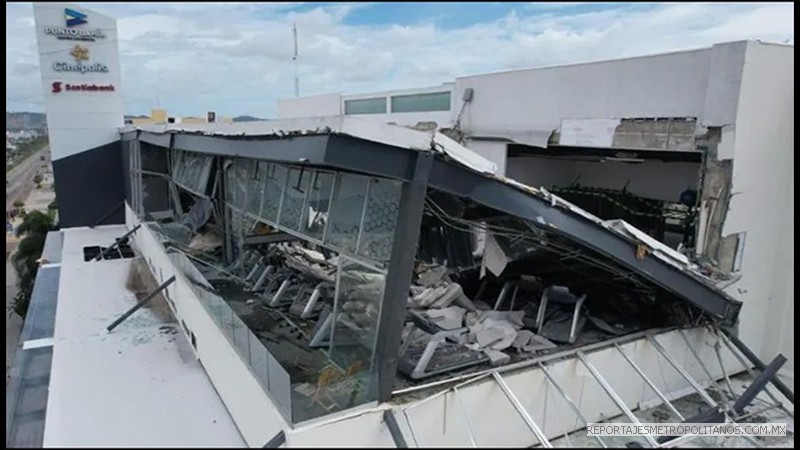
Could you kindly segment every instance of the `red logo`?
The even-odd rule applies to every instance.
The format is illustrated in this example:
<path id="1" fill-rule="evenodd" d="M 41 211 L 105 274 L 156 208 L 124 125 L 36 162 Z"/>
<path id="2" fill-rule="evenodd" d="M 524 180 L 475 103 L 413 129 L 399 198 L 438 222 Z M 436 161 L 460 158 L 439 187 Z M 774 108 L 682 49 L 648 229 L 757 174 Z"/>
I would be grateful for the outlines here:
<path id="1" fill-rule="evenodd" d="M 52 85 L 52 93 L 57 93 L 62 91 L 61 86 L 62 82 L 53 82 Z"/>

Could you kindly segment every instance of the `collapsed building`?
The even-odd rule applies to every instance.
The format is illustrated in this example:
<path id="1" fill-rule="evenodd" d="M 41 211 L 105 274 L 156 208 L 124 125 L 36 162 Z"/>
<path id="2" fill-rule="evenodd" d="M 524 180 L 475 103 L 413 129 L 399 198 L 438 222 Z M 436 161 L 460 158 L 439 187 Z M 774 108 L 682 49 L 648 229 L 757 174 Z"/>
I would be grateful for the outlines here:
<path id="1" fill-rule="evenodd" d="M 495 174 L 494 165 L 438 132 L 423 132 L 346 117 L 335 117 L 230 125 L 215 124 L 130 127 L 122 133 L 127 219 L 132 242 L 145 254 L 164 253 L 165 263 L 147 260 L 177 317 L 187 301 L 170 289 L 176 277 L 184 277 L 192 293 L 247 366 L 288 424 L 300 424 L 366 404 L 413 399 L 427 390 L 504 369 L 525 367 L 554 355 L 582 354 L 583 349 L 610 347 L 669 330 L 693 330 L 713 336 L 736 325 L 741 303 L 724 294 L 685 257 L 622 220 L 601 220 L 545 189 L 535 189 Z M 202 354 L 207 332 L 198 324 L 181 317 L 181 323 L 204 365 L 215 364 Z"/>
<path id="2" fill-rule="evenodd" d="M 7 446 L 17 446 L 475 446 L 557 446 L 594 421 L 761 421 L 768 410 L 793 414 L 793 392 L 776 374 L 787 358 L 744 345 L 766 319 L 752 299 L 734 298 L 696 253 L 674 250 L 675 237 L 731 267 L 754 265 L 769 249 L 754 246 L 771 226 L 749 227 L 748 250 L 742 257 L 743 235 L 723 233 L 726 203 L 742 180 L 728 161 L 759 136 L 765 139 L 764 153 L 782 150 L 787 133 L 774 133 L 745 107 L 758 97 L 771 113 L 785 106 L 781 89 L 764 96 L 756 81 L 785 73 L 751 61 L 786 61 L 784 49 L 740 43 L 619 63 L 603 62 L 590 69 L 572 67 L 461 78 L 443 88 L 386 96 L 298 98 L 278 106 L 285 120 L 230 124 L 173 124 L 125 127 L 115 19 L 72 5 L 34 4 L 61 230 L 49 233 L 7 392 Z M 104 35 L 86 44 L 110 69 L 98 80 L 116 87 L 110 92 L 52 92 L 52 81 L 77 82 L 79 75 L 51 71 L 53 57 L 67 57 L 73 45 L 43 32 L 77 13 Z M 599 164 L 658 158 L 688 159 L 691 164 L 637 171 L 626 166 L 625 176 L 677 181 L 656 205 L 638 182 L 610 192 L 623 179 Z M 650 436 L 590 439 L 583 445 L 671 447 L 696 439 Z M 575 156 L 591 160 L 592 184 L 571 183 Z M 530 120 L 530 104 L 547 117 Z M 644 89 L 630 79 L 663 84 Z M 773 290 L 760 284 L 748 297 Z M 734 374 L 750 374 L 744 388 Z M 760 273 L 749 270 L 742 279 L 756 279 Z M 700 163 L 708 175 L 696 180 Z M 663 211 L 675 210 L 669 225 Z M 787 287 L 780 273 L 777 290 Z M 585 97 L 566 102 L 569 93 Z"/>

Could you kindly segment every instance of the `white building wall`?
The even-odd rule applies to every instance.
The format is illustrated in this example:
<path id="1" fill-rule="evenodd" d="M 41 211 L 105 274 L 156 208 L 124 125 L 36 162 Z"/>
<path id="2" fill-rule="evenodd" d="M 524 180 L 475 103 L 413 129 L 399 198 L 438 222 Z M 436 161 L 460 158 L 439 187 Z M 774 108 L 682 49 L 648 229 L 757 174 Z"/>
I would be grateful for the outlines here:
<path id="1" fill-rule="evenodd" d="M 464 145 L 469 149 L 497 165 L 497 175 L 506 175 L 507 167 L 507 142 L 483 141 L 467 141 Z"/>
<path id="2" fill-rule="evenodd" d="M 341 94 L 336 93 L 332 94 L 327 94 L 279 100 L 278 105 L 278 119 L 285 119 L 307 117 L 330 116 L 338 115 L 342 114 L 341 105 Z"/>
<path id="3" fill-rule="evenodd" d="M 790 358 L 785 370 L 793 373 L 793 323 L 786 314 L 793 310 L 793 256 L 791 252 L 793 213 L 792 199 L 794 141 L 793 137 L 794 47 L 748 42 L 737 113 L 733 157 L 733 195 L 723 229 L 723 236 L 746 231 L 746 238 L 742 262 L 742 279 L 728 288 L 730 293 L 744 302 L 739 336 L 765 360 L 770 360 L 780 351 Z"/>
<path id="4" fill-rule="evenodd" d="M 500 131 L 556 130 L 564 118 L 676 117 L 702 117 L 709 66 L 712 48 L 693 51 L 557 67 L 514 71 L 457 78 L 454 97 L 460 98 L 466 88 L 474 89 L 474 98 L 463 114 L 463 126 L 477 135 L 494 134 Z"/>

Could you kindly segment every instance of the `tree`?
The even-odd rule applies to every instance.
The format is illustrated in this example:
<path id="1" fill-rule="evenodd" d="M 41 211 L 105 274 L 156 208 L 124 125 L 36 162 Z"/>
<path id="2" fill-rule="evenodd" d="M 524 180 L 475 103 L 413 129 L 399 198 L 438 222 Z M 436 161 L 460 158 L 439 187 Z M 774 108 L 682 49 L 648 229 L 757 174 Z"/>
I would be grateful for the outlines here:
<path id="1" fill-rule="evenodd" d="M 24 202 L 20 200 L 16 200 L 13 202 L 13 206 L 17 208 L 20 208 L 24 206 Z"/>
<path id="2" fill-rule="evenodd" d="M 25 235 L 19 243 L 16 251 L 12 258 L 12 263 L 17 273 L 18 279 L 18 291 L 14 299 L 13 310 L 24 319 L 26 315 L 33 290 L 36 274 L 46 238 L 48 232 L 53 229 L 53 221 L 48 215 L 38 211 L 31 211 L 17 229 L 17 235 Z"/>

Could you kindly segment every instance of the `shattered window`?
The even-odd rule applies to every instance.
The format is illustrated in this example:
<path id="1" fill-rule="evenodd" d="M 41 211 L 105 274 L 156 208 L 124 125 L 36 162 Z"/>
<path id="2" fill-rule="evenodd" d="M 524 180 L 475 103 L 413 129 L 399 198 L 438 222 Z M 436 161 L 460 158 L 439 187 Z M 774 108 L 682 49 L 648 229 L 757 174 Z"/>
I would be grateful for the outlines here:
<path id="1" fill-rule="evenodd" d="M 328 221 L 329 208 L 335 176 L 334 173 L 327 172 L 315 171 L 311 179 L 311 183 L 306 205 L 303 211 L 302 227 L 300 231 L 310 236 L 320 240 L 322 239 L 325 226 Z"/>
<path id="2" fill-rule="evenodd" d="M 355 253 L 366 194 L 368 178 L 363 176 L 351 174 L 341 174 L 339 178 L 339 184 L 336 190 L 330 214 L 330 222 L 326 240 L 329 244 L 350 252 Z"/>
<path id="3" fill-rule="evenodd" d="M 255 160 L 251 160 L 248 169 L 248 191 L 249 195 L 246 204 L 246 211 L 256 216 L 259 216 L 262 201 L 262 197 L 264 190 L 264 173 L 266 169 L 267 163 L 262 162 Z"/>
<path id="4" fill-rule="evenodd" d="M 272 222 L 277 222 L 278 211 L 285 186 L 287 178 L 288 171 L 287 167 L 277 164 L 269 164 L 266 174 L 266 186 L 262 201 L 261 212 L 261 217 Z"/>
<path id="5" fill-rule="evenodd" d="M 313 172 L 309 170 L 305 170 L 297 168 L 292 168 L 289 170 L 288 181 L 279 218 L 279 224 L 293 230 L 299 230 L 305 196 L 308 189 L 309 181 L 312 178 Z"/>
<path id="6" fill-rule="evenodd" d="M 249 183 L 248 176 L 250 172 L 250 166 L 251 160 L 236 158 L 233 169 L 233 176 L 234 192 L 233 205 L 241 210 L 245 210 L 247 200 Z"/>
<path id="7" fill-rule="evenodd" d="M 369 197 L 367 203 L 361 237 L 357 254 L 375 261 L 389 261 L 399 206 L 402 183 L 392 180 L 375 178 L 370 180 Z"/>
<path id="8" fill-rule="evenodd" d="M 213 160 L 213 156 L 179 150 L 172 150 L 172 177 L 175 182 L 185 188 L 200 194 L 205 194 L 207 189 Z"/>
<path id="9" fill-rule="evenodd" d="M 330 350 L 331 360 L 348 375 L 348 385 L 345 392 L 350 398 L 350 407 L 375 399 L 377 389 L 377 369 L 374 365 L 376 336 L 378 332 L 378 322 L 386 277 L 385 273 L 367 267 L 343 256 L 338 271 Z"/>

